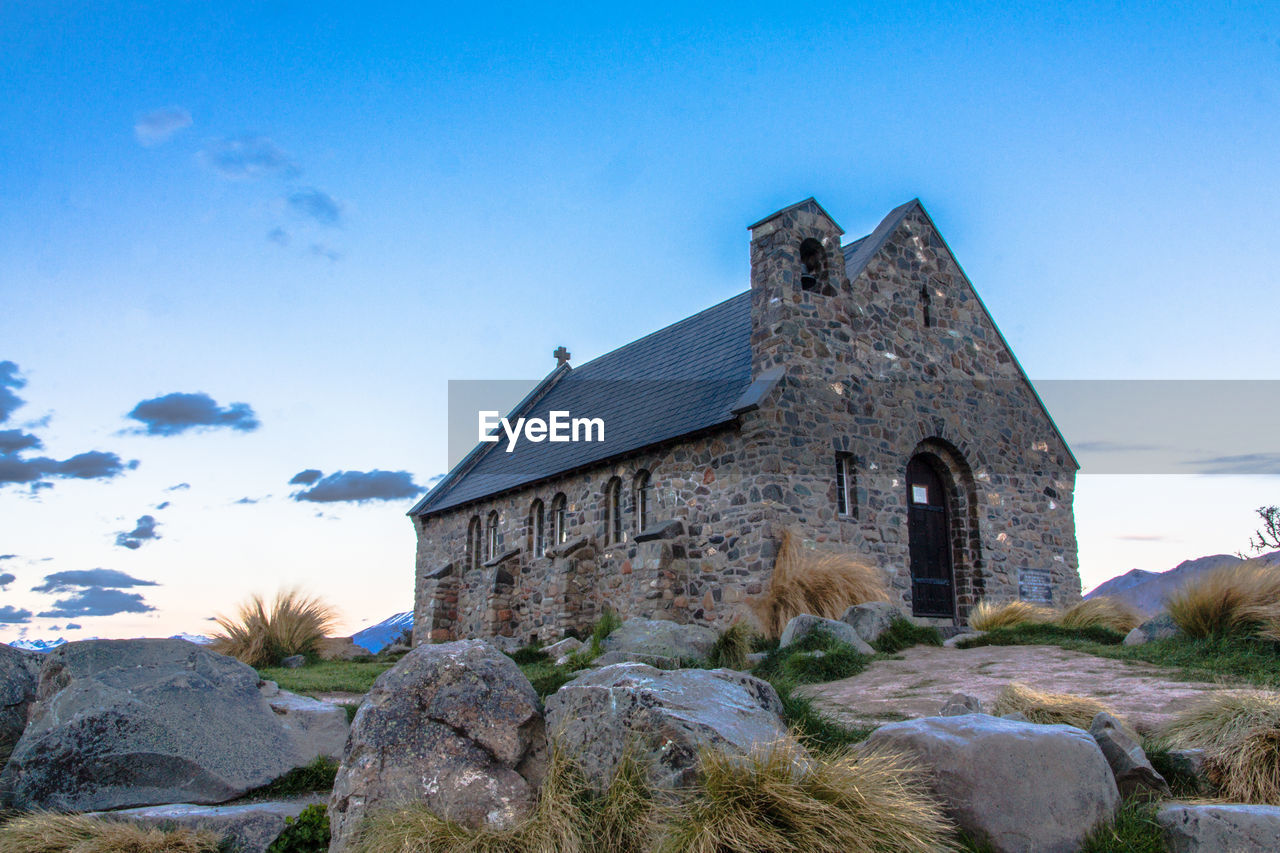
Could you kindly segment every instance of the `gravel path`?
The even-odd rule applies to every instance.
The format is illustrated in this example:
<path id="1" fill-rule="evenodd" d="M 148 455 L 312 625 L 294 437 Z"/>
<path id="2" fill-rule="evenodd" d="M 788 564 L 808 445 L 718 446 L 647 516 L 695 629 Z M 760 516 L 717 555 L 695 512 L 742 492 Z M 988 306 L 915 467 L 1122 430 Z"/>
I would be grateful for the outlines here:
<path id="1" fill-rule="evenodd" d="M 1039 690 L 1092 696 L 1110 705 L 1142 733 L 1156 729 L 1200 695 L 1233 685 L 1175 680 L 1166 669 L 1144 663 L 1106 659 L 1053 646 L 988 646 L 962 650 L 918 645 L 897 655 L 900 659 L 875 661 L 863 672 L 849 679 L 801 688 L 826 713 L 850 725 L 876 725 L 891 721 L 935 715 L 951 693 L 963 692 L 980 698 L 987 708 L 1006 684 L 1016 680 Z"/>

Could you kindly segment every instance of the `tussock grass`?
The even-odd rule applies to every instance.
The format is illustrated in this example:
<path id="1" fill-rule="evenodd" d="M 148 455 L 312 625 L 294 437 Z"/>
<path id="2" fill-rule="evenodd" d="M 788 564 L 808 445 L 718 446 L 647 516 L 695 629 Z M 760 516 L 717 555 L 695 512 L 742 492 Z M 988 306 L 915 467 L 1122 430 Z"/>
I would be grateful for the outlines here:
<path id="1" fill-rule="evenodd" d="M 287 588 L 278 592 L 269 608 L 260 595 L 254 595 L 241 605 L 235 617 L 215 616 L 221 632 L 214 635 L 212 647 L 214 651 L 232 656 L 254 667 L 278 665 L 285 657 L 300 654 L 313 658 L 317 656 L 320 642 L 327 634 L 336 620 L 336 611 L 317 597 L 305 594 L 297 588 Z"/>
<path id="2" fill-rule="evenodd" d="M 1169 614 L 1182 631 L 1194 638 L 1207 638 L 1248 635 L 1260 631 L 1280 640 L 1280 622 L 1272 621 L 1280 616 L 1280 567 L 1267 566 L 1260 561 L 1254 560 L 1237 565 L 1214 570 L 1185 585 L 1169 596 L 1165 603 Z"/>
<path id="3" fill-rule="evenodd" d="M 969 626 L 976 630 L 986 631 L 998 628 L 1006 628 L 1026 624 L 1043 624 L 1053 621 L 1057 615 L 1054 610 L 1015 600 L 1001 603 L 996 603 L 983 600 L 972 609 L 968 616 Z"/>
<path id="4" fill-rule="evenodd" d="M 943 639 L 937 628 L 928 626 L 919 626 L 904 617 L 899 616 L 893 620 L 890 626 L 872 645 L 877 652 L 891 654 L 916 645 L 924 645 L 939 646 L 943 645 Z"/>
<path id="5" fill-rule="evenodd" d="M 739 620 L 734 622 L 719 635 L 708 655 L 708 664 L 713 668 L 722 667 L 737 670 L 744 670 L 747 666 L 747 657 L 752 649 L 753 631 L 747 622 Z"/>
<path id="6" fill-rule="evenodd" d="M 1174 748 L 1200 748 L 1205 750 L 1206 766 L 1211 782 L 1228 801 L 1280 806 L 1280 693 L 1258 690 L 1235 690 L 1215 693 L 1204 697 L 1177 717 L 1161 731 L 1161 739 Z"/>
<path id="7" fill-rule="evenodd" d="M 85 816 L 44 813 L 32 813 L 18 816 L 0 826 L 0 851 L 7 853 L 219 853 L 219 837 L 214 833 L 204 830 L 146 828 L 121 821 L 99 819 Z"/>
<path id="8" fill-rule="evenodd" d="M 889 599 L 881 572 L 848 554 L 806 549 L 799 535 L 790 530 L 783 530 L 778 553 L 768 589 L 752 606 L 767 634 L 772 637 L 778 637 L 790 619 L 803 613 L 834 619 L 840 618 L 850 605 Z"/>
<path id="9" fill-rule="evenodd" d="M 1099 712 L 1106 712 L 1119 717 L 1112 708 L 1097 700 L 1088 697 L 1065 693 L 1054 693 L 1038 691 L 1024 684 L 1012 682 L 1001 691 L 991 711 L 996 716 L 1020 712 L 1031 722 L 1042 724 L 1065 724 L 1088 730 L 1093 719 Z"/>
<path id="10" fill-rule="evenodd" d="M 1120 600 L 1107 596 L 1095 598 L 1081 601 L 1066 610 L 1056 621 L 1061 627 L 1076 629 L 1101 627 L 1125 635 L 1143 622 L 1141 615 L 1131 607 Z"/>
<path id="11" fill-rule="evenodd" d="M 773 853 L 908 853 L 955 850 L 951 826 L 942 816 L 941 806 L 930 797 L 917 770 L 902 756 L 882 751 L 856 755 L 848 749 L 826 758 L 811 758 L 793 741 L 773 745 L 743 759 L 708 751 L 701 754 L 701 783 L 681 797 L 670 816 L 658 850 L 664 853 Z"/>
<path id="12" fill-rule="evenodd" d="M 1106 627 L 1095 626 L 1086 628 L 1067 628 L 1051 623 L 1024 623 L 1010 627 L 994 628 L 984 634 L 964 637 L 957 644 L 959 648 L 964 649 L 990 645 L 1055 645 L 1097 653 L 1098 646 L 1120 646 L 1125 636 Z M 1143 647 L 1123 647 L 1129 649 Z"/>

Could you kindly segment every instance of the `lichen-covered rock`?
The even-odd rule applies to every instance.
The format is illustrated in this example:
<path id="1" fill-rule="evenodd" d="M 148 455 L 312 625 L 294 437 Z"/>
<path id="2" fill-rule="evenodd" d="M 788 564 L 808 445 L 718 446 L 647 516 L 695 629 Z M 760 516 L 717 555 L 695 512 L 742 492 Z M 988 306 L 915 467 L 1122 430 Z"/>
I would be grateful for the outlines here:
<path id="1" fill-rule="evenodd" d="M 718 637 L 717 632 L 709 627 L 698 625 L 682 625 L 671 621 L 633 618 L 625 622 L 605 639 L 602 647 L 605 652 L 615 651 L 642 654 L 675 659 L 697 660 L 705 658 L 710 652 Z"/>
<path id="2" fill-rule="evenodd" d="M 288 735 L 258 689 L 258 674 L 245 664 L 186 641 L 167 639 L 93 640 L 66 644 L 47 654 L 42 666 L 37 696 L 28 726 L 0 777 L 0 797 L 7 808 L 85 811 L 171 803 L 219 804 L 268 783 L 303 762 Z"/>
<path id="3" fill-rule="evenodd" d="M 297 818 L 304 808 L 313 802 L 319 802 L 318 798 L 307 798 L 286 802 L 263 802 L 239 805 L 215 806 L 183 804 L 152 806 L 108 812 L 96 812 L 89 815 L 100 819 L 132 823 L 140 826 L 168 828 L 180 827 L 192 830 L 208 830 L 219 836 L 233 853 L 263 853 L 282 832 L 288 819 Z"/>
<path id="4" fill-rule="evenodd" d="M 903 617 L 901 611 L 890 602 L 876 601 L 853 605 L 847 609 L 840 620 L 854 628 L 858 636 L 867 644 L 873 644 L 890 628 L 895 620 Z"/>
<path id="5" fill-rule="evenodd" d="M 21 737 L 27 723 L 28 710 L 36 695 L 40 662 L 38 655 L 14 648 L 6 644 L 0 644 L 0 766 L 4 763 Z"/>
<path id="6" fill-rule="evenodd" d="M 1076 853 L 1091 830 L 1113 817 L 1120 800 L 1110 767 L 1094 739 L 1081 729 L 1064 725 L 1040 725 L 1010 721 L 987 715 L 970 714 L 961 716 L 927 718 L 888 724 L 877 729 L 864 743 L 863 749 L 887 749 L 906 754 L 920 765 L 949 818 L 968 834 L 998 853 Z"/>
<path id="7" fill-rule="evenodd" d="M 1165 837 L 1170 853 L 1273 853 L 1280 848 L 1280 806 L 1229 804 L 1213 804 L 1197 805 L 1176 804 L 1163 807 L 1155 817 L 1165 832 Z"/>
<path id="8" fill-rule="evenodd" d="M 593 784 L 603 789 L 627 748 L 636 749 L 651 765 L 651 780 L 658 788 L 679 788 L 695 780 L 699 749 L 708 747 L 740 756 L 782 739 L 788 734 L 782 719 L 782 703 L 771 684 L 737 671 L 688 669 L 665 671 L 639 663 L 623 663 L 587 672 L 565 685 L 547 700 L 547 727 L 580 765 Z"/>
<path id="9" fill-rule="evenodd" d="M 1182 631 L 1167 612 L 1156 615 L 1130 631 L 1123 640 L 1123 644 L 1127 646 L 1141 645 L 1152 640 L 1167 639 L 1178 636 Z"/>
<path id="10" fill-rule="evenodd" d="M 1139 796 L 1169 796 L 1170 789 L 1165 779 L 1154 769 L 1146 755 L 1136 734 L 1111 714 L 1102 711 L 1093 718 L 1089 731 L 1098 744 L 1112 769 L 1119 792 L 1124 799 Z"/>
<path id="11" fill-rule="evenodd" d="M 566 637 L 541 649 L 554 661 L 558 660 L 577 651 L 583 647 L 583 642 L 573 637 Z"/>
<path id="12" fill-rule="evenodd" d="M 405 801 L 421 802 L 436 815 L 473 827 L 505 828 L 517 822 L 531 810 L 546 768 L 547 750 L 543 719 L 537 694 L 514 662 L 486 641 L 472 640 L 432 645 L 420 645 L 377 679 L 354 719 L 329 805 L 332 839 L 330 853 L 346 852 L 355 840 L 361 819 L 371 810 Z"/>
<path id="13" fill-rule="evenodd" d="M 779 643 L 779 648 L 784 648 L 800 641 L 815 631 L 825 631 L 841 642 L 848 644 L 861 654 L 870 655 L 874 654 L 874 650 L 860 637 L 855 629 L 844 621 L 828 619 L 808 614 L 801 614 L 792 618 L 784 628 Z"/>

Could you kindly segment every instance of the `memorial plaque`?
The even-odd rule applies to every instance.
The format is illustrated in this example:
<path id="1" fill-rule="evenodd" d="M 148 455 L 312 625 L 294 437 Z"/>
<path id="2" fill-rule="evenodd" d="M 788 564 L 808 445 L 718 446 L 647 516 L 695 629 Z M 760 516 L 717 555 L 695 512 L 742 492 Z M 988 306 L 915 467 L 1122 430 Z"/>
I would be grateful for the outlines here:
<path id="1" fill-rule="evenodd" d="M 1031 603 L 1052 606 L 1053 602 L 1053 594 L 1051 580 L 1051 574 L 1049 570 L 1024 568 L 1019 570 L 1019 596 L 1020 600 Z"/>

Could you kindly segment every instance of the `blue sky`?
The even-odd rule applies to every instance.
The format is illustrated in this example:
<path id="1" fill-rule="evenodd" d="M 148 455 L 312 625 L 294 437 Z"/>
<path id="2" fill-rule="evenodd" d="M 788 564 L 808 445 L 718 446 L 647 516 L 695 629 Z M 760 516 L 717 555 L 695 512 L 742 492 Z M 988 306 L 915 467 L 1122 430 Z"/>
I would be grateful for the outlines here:
<path id="1" fill-rule="evenodd" d="M 201 630 L 248 593 L 300 582 L 338 603 L 349 628 L 411 606 L 413 538 L 404 498 L 316 503 L 296 500 L 298 472 L 389 472 L 390 494 L 443 472 L 447 380 L 537 378 L 552 366 L 551 349 L 565 343 L 578 363 L 746 289 L 748 223 L 811 194 L 856 238 L 902 200 L 921 197 L 1034 379 L 1274 379 L 1274 283 L 1280 264 L 1280 13 L 1273 4 L 927 4 L 657 6 L 358 6 L 315 3 L 0 3 L 0 361 L 16 364 L 23 404 L 1 426 L 41 440 L 40 456 L 61 463 L 85 452 L 116 453 L 116 475 L 0 486 L 0 563 L 15 578 L 0 595 L 0 615 L 30 610 L 29 620 L 0 623 L 0 637 L 47 634 L 71 620 L 86 637 Z M 1132 567 L 1163 569 L 1184 557 L 1243 548 L 1255 506 L 1280 500 L 1280 477 L 1089 476 L 1087 464 L 1076 499 L 1086 585 Z M 214 425 L 158 435 L 128 413 L 150 399 L 203 404 Z M 46 577 L 97 568 L 155 585 L 58 585 Z M 157 537 L 116 545 L 147 514 Z M 122 600 L 156 609 L 100 615 Z M 244 403 L 258 426 L 236 419 L 234 404 Z"/>

